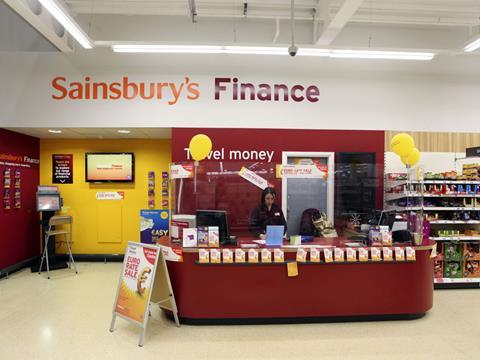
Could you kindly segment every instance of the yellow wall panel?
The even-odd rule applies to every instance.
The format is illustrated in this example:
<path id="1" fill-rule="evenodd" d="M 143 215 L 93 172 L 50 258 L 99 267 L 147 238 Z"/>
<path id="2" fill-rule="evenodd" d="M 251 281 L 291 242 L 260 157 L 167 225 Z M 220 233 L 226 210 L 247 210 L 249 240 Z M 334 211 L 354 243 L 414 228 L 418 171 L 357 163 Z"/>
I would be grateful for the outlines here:
<path id="1" fill-rule="evenodd" d="M 96 218 L 97 222 L 97 244 L 121 244 L 123 232 L 128 229 L 123 229 L 123 200 L 103 200 L 97 202 L 97 214 Z"/>
<path id="2" fill-rule="evenodd" d="M 171 140 L 70 140 L 41 139 L 41 152 L 40 175 L 41 184 L 48 185 L 52 184 L 52 154 L 73 154 L 74 165 L 73 170 L 74 184 L 57 184 L 64 200 L 64 212 L 72 215 L 74 219 L 73 230 L 73 252 L 79 254 L 123 254 L 128 241 L 140 241 L 139 224 L 139 210 L 148 208 L 148 171 L 156 171 L 156 207 L 161 208 L 161 179 L 163 171 L 168 171 L 168 167 L 171 157 Z M 135 156 L 135 183 L 125 184 L 120 183 L 94 184 L 85 182 L 85 152 L 133 152 Z M 125 200 L 96 200 L 96 193 L 102 191 L 125 191 Z"/>

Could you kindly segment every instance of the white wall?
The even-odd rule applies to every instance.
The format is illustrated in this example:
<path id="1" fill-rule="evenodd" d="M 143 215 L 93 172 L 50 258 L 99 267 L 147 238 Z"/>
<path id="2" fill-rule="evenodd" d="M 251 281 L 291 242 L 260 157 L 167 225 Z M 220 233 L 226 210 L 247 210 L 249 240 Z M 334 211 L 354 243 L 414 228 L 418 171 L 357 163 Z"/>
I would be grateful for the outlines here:
<path id="1" fill-rule="evenodd" d="M 424 172 L 440 173 L 454 170 L 461 174 L 463 164 L 479 162 L 477 158 L 469 159 L 465 159 L 465 153 L 441 152 L 422 152 L 418 165 L 423 167 Z M 392 152 L 385 152 L 385 173 L 405 172 L 405 167 L 402 163 L 399 156 Z"/>
<path id="2" fill-rule="evenodd" d="M 113 54 L 108 48 L 71 54 L 47 54 L 3 53 L 0 57 L 0 107 L 0 127 L 235 127 L 391 130 L 480 132 L 480 127 L 480 91 L 478 57 L 440 57 L 431 62 L 371 61 L 307 58 L 212 55 L 161 55 Z M 51 99 L 51 79 L 62 75 L 68 77 L 70 81 L 82 80 L 87 74 L 97 81 L 116 81 L 127 75 L 134 81 L 180 81 L 186 76 L 199 83 L 202 94 L 198 101 L 180 101 L 175 107 L 156 100 L 76 100 L 55 101 Z M 317 85 L 321 93 L 319 103 L 270 102 L 249 101 L 213 100 L 213 80 L 215 76 L 237 76 L 242 80 L 259 84 L 263 82 L 310 85 Z"/>
<path id="3" fill-rule="evenodd" d="M 43 37 L 22 18 L 2 1 L 0 1 L 0 51 L 50 51 L 54 52 L 58 50 Z"/>

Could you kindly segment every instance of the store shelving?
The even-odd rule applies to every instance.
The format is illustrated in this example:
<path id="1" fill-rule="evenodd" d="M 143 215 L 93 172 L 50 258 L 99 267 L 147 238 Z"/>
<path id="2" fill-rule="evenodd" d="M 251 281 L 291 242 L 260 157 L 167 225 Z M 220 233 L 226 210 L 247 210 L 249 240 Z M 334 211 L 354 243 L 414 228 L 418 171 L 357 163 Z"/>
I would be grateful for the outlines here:
<path id="1" fill-rule="evenodd" d="M 447 284 L 452 283 L 450 284 L 456 283 L 454 284 L 474 283 L 478 283 L 480 287 L 480 278 L 435 278 L 434 281 L 435 284 Z"/>
<path id="2" fill-rule="evenodd" d="M 474 180 L 435 180 L 428 179 L 424 180 L 413 180 L 409 183 L 416 184 L 418 184 L 422 183 L 426 185 L 456 185 L 454 184 L 461 185 L 480 185 L 480 181 Z M 407 183 L 407 179 L 403 179 L 401 180 L 388 180 L 389 183 L 394 186 L 405 184 Z"/>
<path id="3" fill-rule="evenodd" d="M 467 242 L 476 241 L 480 241 L 480 236 L 461 236 L 457 237 L 451 236 L 453 237 L 430 237 L 431 240 L 438 241 L 456 241 L 463 242 L 461 241 Z"/>
<path id="4" fill-rule="evenodd" d="M 480 268 L 480 260 L 471 259 L 466 256 L 466 248 L 480 244 L 480 199 L 480 181 L 476 180 L 434 179 L 408 181 L 404 179 L 398 180 L 386 180 L 384 202 L 386 210 L 393 210 L 403 212 L 421 211 L 430 224 L 430 239 L 438 243 L 439 254 L 435 260 L 436 276 L 447 276 L 446 268 L 453 263 L 458 263 L 461 278 L 435 277 L 434 282 L 435 288 L 475 288 L 480 287 L 480 277 L 467 277 L 475 274 L 468 271 L 467 267 L 474 263 Z M 448 247 L 459 246 L 461 256 L 456 261 L 444 259 L 443 251 Z"/>
<path id="5" fill-rule="evenodd" d="M 480 220 L 429 220 L 430 224 L 439 224 L 448 225 L 465 224 L 476 225 L 480 224 Z"/>

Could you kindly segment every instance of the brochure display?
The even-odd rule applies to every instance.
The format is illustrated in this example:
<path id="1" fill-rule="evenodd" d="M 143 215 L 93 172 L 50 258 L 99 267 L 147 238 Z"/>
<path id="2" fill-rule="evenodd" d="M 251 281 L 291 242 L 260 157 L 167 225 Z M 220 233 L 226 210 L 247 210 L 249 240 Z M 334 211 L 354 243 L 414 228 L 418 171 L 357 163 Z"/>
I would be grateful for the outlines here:
<path id="1" fill-rule="evenodd" d="M 179 325 L 176 304 L 165 261 L 161 250 L 158 246 L 148 245 L 133 242 L 129 242 L 126 251 L 114 304 L 110 330 L 112 333 L 114 330 L 116 318 L 118 316 L 128 321 L 141 327 L 142 331 L 139 342 L 139 346 L 143 346 L 150 310 L 151 303 L 158 303 L 162 308 L 173 312 L 178 327 Z"/>

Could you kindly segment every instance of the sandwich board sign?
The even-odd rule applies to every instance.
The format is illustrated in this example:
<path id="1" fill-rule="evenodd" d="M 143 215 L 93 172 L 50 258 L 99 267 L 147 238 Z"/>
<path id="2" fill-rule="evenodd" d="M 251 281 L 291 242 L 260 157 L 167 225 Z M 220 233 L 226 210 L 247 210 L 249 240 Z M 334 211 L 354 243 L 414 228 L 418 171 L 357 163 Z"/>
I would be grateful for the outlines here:
<path id="1" fill-rule="evenodd" d="M 167 266 L 160 247 L 154 245 L 150 245 L 133 242 L 128 242 L 113 308 L 110 332 L 114 331 L 116 316 L 120 317 L 142 328 L 142 332 L 140 336 L 139 346 L 143 346 L 150 312 L 151 303 L 157 303 L 162 308 L 173 312 L 176 324 L 179 326 L 178 313 L 174 296 L 169 277 Z"/>

